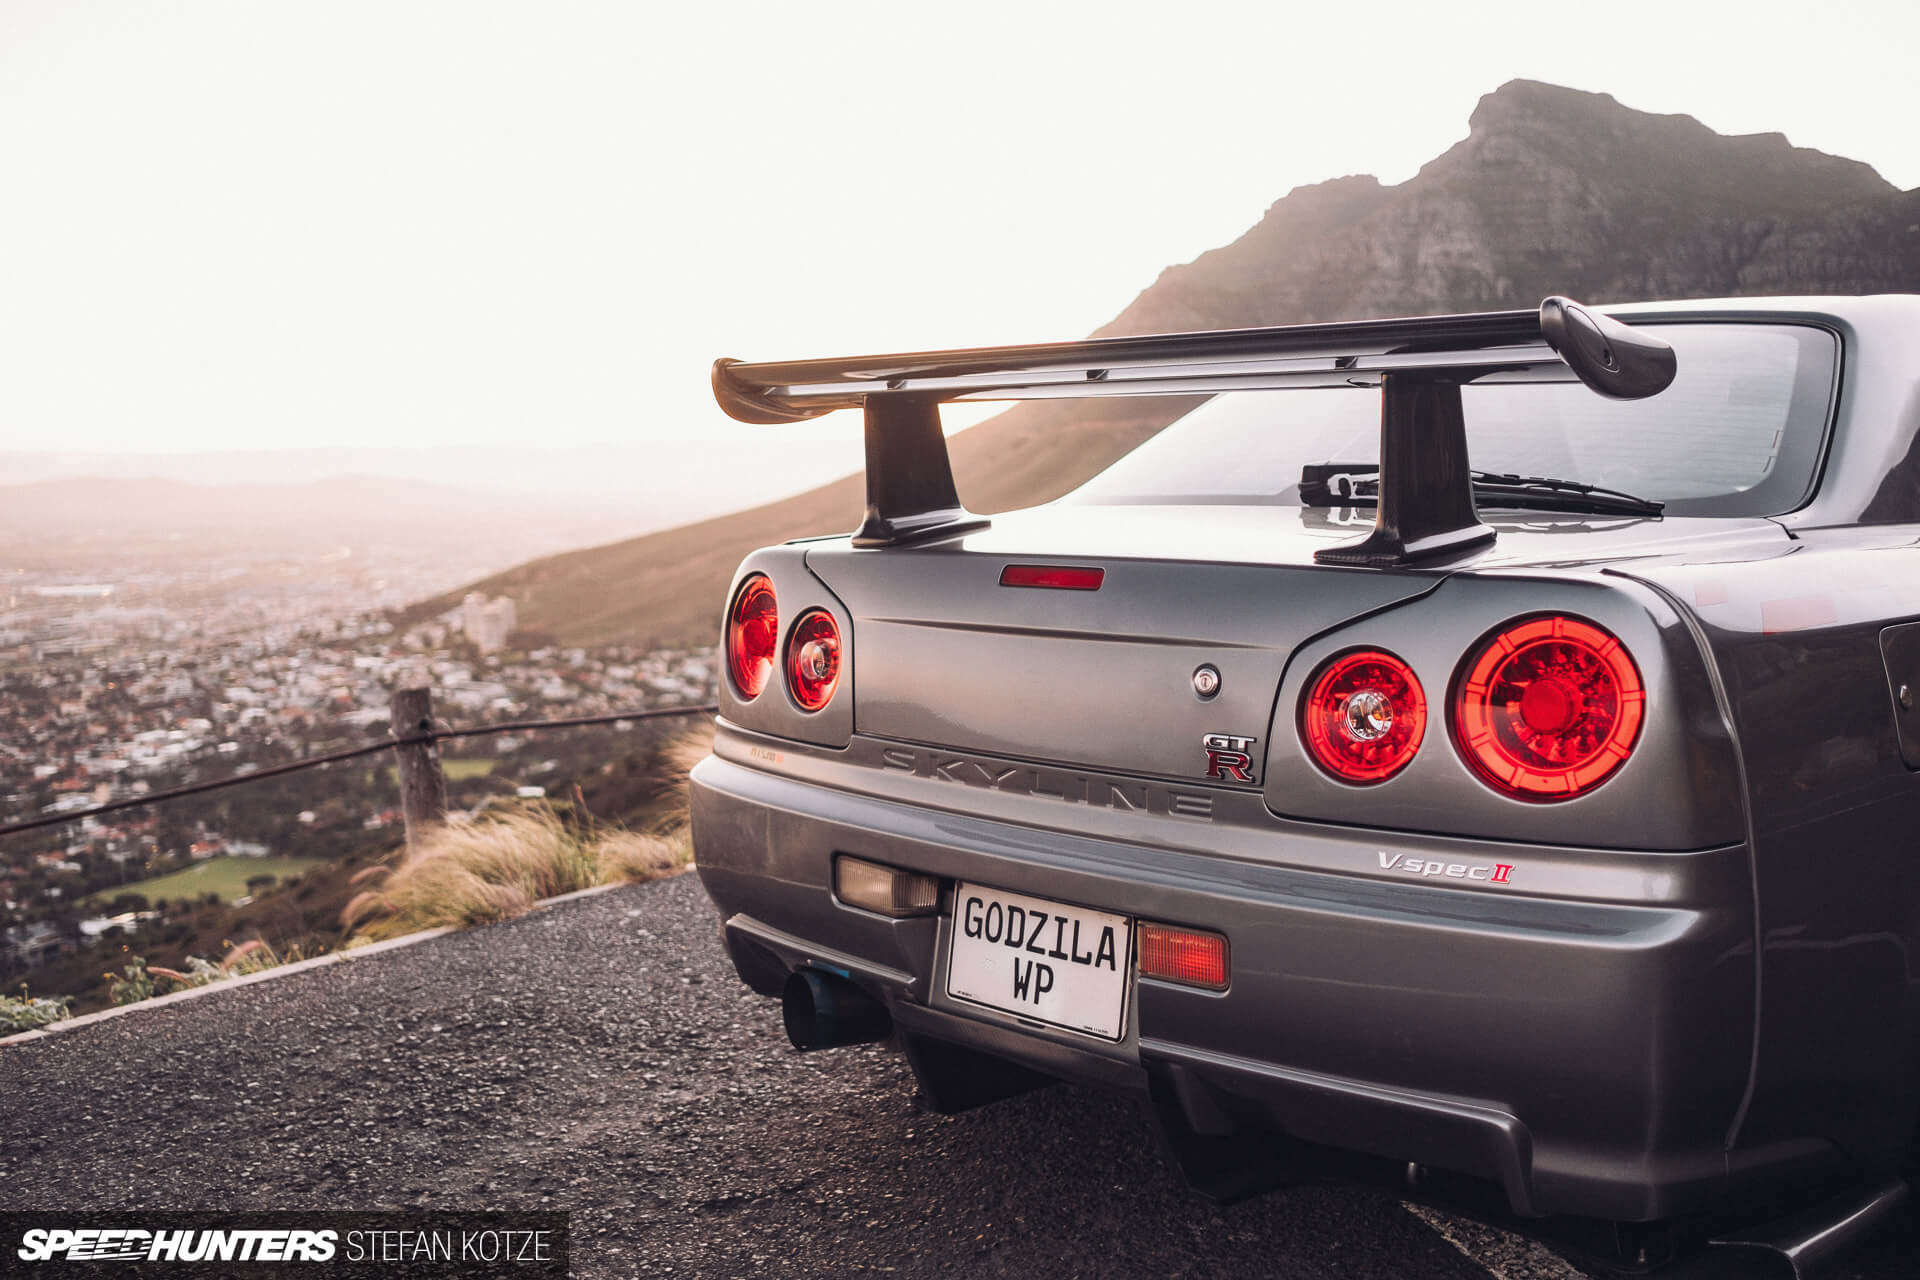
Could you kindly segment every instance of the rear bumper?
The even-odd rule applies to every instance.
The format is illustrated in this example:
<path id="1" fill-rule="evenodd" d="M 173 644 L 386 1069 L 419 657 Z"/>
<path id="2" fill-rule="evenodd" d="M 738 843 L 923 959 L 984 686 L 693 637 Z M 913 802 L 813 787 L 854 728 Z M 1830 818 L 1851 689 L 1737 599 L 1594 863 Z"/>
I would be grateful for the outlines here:
<path id="1" fill-rule="evenodd" d="M 1823 1144 L 1793 1144 L 1730 1158 L 1724 1145 L 1745 1086 L 1752 1034 L 1751 922 L 1746 903 L 1605 903 L 1336 873 L 1017 824 L 879 798 L 712 757 L 693 772 L 692 806 L 696 860 L 743 980 L 768 995 L 803 964 L 839 971 L 886 1002 L 905 1040 L 952 1044 L 1058 1076 L 1139 1092 L 1199 1136 L 1276 1131 L 1306 1142 L 1468 1175 L 1497 1186 L 1513 1212 L 1651 1221 L 1709 1209 L 1828 1159 Z M 1232 947 L 1232 985 L 1218 994 L 1137 978 L 1125 1038 L 1112 1045 L 955 1002 L 943 994 L 947 918 L 892 920 L 839 903 L 829 881 L 835 852 L 1073 904 L 1225 932 Z M 1449 842 L 1392 836 L 1386 848 L 1410 857 L 1447 856 Z"/>

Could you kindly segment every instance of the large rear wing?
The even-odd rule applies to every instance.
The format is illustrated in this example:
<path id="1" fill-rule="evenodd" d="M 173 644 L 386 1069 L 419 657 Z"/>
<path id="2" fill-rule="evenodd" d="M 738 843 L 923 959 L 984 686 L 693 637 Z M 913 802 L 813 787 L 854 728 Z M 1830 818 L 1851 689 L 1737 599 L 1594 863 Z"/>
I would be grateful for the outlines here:
<path id="1" fill-rule="evenodd" d="M 1482 377 L 1577 379 L 1602 396 L 1631 400 L 1656 394 L 1670 385 L 1677 366 L 1669 344 L 1563 297 L 1549 297 L 1537 310 L 1113 338 L 1064 343 L 766 363 L 716 360 L 712 375 L 715 398 L 730 416 L 748 423 L 792 423 L 850 407 L 865 410 L 867 516 L 852 537 L 856 546 L 882 546 L 940 536 L 986 523 L 960 505 L 937 409 L 944 402 L 1137 395 L 1186 395 L 1295 386 L 1380 385 L 1382 393 L 1381 455 L 1375 528 L 1363 541 L 1318 552 L 1323 563 L 1383 566 L 1422 560 L 1486 543 L 1495 536 L 1474 510 L 1459 387 Z"/>

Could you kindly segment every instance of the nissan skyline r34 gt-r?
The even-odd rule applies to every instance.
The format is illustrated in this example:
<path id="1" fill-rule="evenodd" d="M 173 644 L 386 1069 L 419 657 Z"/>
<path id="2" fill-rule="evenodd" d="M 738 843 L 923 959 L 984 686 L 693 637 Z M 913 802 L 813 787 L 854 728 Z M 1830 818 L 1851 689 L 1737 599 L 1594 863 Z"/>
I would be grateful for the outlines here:
<path id="1" fill-rule="evenodd" d="M 1895 1211 L 1920 1102 L 1920 297 L 1650 303 L 1599 310 L 1556 297 L 1529 311 L 714 367 L 716 397 L 736 419 L 782 424 L 849 407 L 865 412 L 868 509 L 857 532 L 754 551 L 725 603 L 719 733 L 691 782 L 696 861 L 741 979 L 782 1002 L 787 1033 L 800 1049 L 897 1037 L 928 1106 L 955 1111 L 1060 1078 L 1138 1094 L 1191 1182 L 1224 1196 L 1307 1175 L 1380 1176 L 1559 1238 L 1610 1241 L 1620 1263 L 1658 1262 L 1715 1232 L 1805 1265 Z M 959 503 L 938 415 L 942 402 L 1117 395 L 1204 396 L 1199 406 L 1070 495 L 1034 510 L 982 518 Z"/>

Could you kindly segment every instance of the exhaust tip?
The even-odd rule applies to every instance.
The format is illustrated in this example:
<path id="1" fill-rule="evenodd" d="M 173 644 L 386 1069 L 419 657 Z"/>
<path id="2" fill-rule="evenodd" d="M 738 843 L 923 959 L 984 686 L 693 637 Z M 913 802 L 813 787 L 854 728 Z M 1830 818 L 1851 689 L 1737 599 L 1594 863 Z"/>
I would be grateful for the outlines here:
<path id="1" fill-rule="evenodd" d="M 783 1023 L 790 1041 L 797 1050 L 808 1051 L 871 1042 L 886 1038 L 892 1031 L 891 1019 L 884 1006 L 853 983 L 808 967 L 792 972 L 782 991 Z"/>

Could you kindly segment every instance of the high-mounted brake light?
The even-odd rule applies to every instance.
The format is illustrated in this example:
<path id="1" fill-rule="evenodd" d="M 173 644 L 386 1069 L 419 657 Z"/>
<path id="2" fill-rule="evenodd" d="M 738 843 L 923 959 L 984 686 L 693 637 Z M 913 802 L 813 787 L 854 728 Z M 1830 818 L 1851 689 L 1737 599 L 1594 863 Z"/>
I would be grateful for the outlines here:
<path id="1" fill-rule="evenodd" d="M 1379 650 L 1355 650 L 1328 659 L 1308 685 L 1299 710 L 1300 733 L 1315 763 L 1340 781 L 1363 786 L 1382 782 L 1399 772 L 1413 759 L 1421 744 L 1427 717 L 1425 693 L 1411 669 L 1397 657 Z"/>
<path id="2" fill-rule="evenodd" d="M 1139 969 L 1141 976 L 1213 990 L 1226 989 L 1229 977 L 1227 941 L 1221 934 L 1144 921 L 1140 925 Z"/>
<path id="3" fill-rule="evenodd" d="M 1619 640 L 1596 624 L 1554 614 L 1510 624 L 1490 637 L 1473 655 L 1458 677 L 1453 710 L 1454 734 L 1462 755 L 1495 787 L 1523 799 L 1541 801 L 1567 800 L 1600 785 L 1630 756 L 1644 716 L 1645 693 L 1637 667 Z"/>
<path id="4" fill-rule="evenodd" d="M 734 688 L 744 700 L 753 700 L 764 689 L 771 674 L 778 647 L 778 611 L 776 595 L 769 579 L 763 574 L 753 574 L 743 582 L 729 611 L 726 639 L 727 666 Z"/>
<path id="5" fill-rule="evenodd" d="M 840 634 L 832 616 L 824 610 L 814 609 L 802 615 L 795 624 L 787 643 L 787 673 L 790 692 L 802 709 L 811 712 L 820 710 L 830 701 L 835 692 L 840 671 Z"/>
<path id="6" fill-rule="evenodd" d="M 1003 568 L 999 581 L 1001 586 L 1094 591 L 1101 588 L 1104 578 L 1104 569 L 1064 566 L 1008 565 Z"/>

